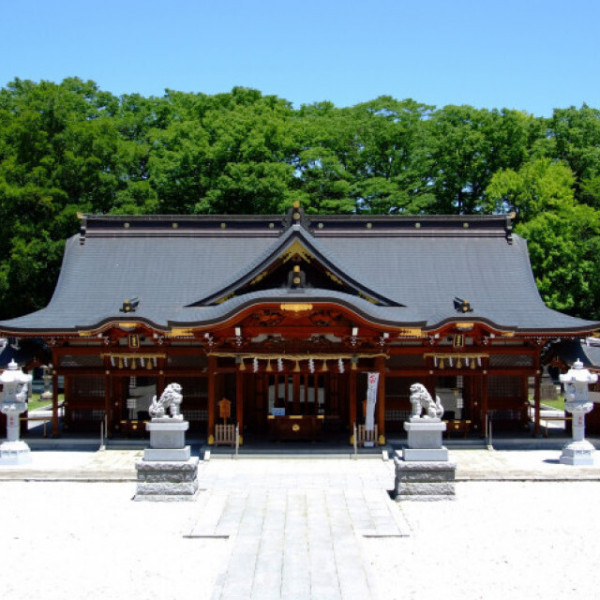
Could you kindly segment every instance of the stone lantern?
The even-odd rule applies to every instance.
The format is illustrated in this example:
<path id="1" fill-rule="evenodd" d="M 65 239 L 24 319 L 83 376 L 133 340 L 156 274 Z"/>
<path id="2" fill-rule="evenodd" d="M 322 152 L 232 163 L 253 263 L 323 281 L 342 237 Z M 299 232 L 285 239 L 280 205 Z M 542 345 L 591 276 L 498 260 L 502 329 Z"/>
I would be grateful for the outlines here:
<path id="1" fill-rule="evenodd" d="M 42 365 L 43 374 L 42 379 L 44 383 L 44 391 L 41 395 L 41 400 L 51 401 L 53 398 L 53 394 L 51 390 L 52 375 L 51 372 L 52 366 Z"/>
<path id="2" fill-rule="evenodd" d="M 6 369 L 0 376 L 0 382 L 3 387 L 0 409 L 7 417 L 7 438 L 0 446 L 0 464 L 22 464 L 31 462 L 30 449 L 28 445 L 19 439 L 19 415 L 27 411 L 28 390 L 33 377 L 22 372 L 13 359 Z"/>
<path id="3" fill-rule="evenodd" d="M 573 414 L 572 422 L 573 440 L 563 447 L 560 462 L 564 464 L 575 465 L 593 465 L 595 448 L 592 444 L 585 439 L 585 414 L 593 410 L 593 404 L 589 399 L 589 384 L 598 382 L 598 375 L 589 372 L 580 360 L 577 360 L 566 374 L 560 374 L 560 381 L 564 384 L 565 392 L 565 410 Z"/>

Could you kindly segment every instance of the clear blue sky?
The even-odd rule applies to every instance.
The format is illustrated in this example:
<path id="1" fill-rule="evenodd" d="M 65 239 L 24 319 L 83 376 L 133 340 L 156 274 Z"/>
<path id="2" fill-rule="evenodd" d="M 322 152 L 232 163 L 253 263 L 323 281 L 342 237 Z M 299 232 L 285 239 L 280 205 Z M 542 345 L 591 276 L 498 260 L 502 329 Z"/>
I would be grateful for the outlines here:
<path id="1" fill-rule="evenodd" d="M 341 108 L 389 94 L 397 99 L 410 98 L 440 107 L 449 104 L 468 104 L 476 107 L 521 109 L 538 116 L 550 116 L 553 109 L 586 104 L 600 109 L 600 1 L 594 0 L 285 0 L 80 0 L 0 0 L 0 88 L 16 78 L 59 82 L 70 75 L 95 81 L 102 89 L 118 95 L 129 93 L 161 96 L 165 89 L 212 94 L 229 91 L 238 84 L 285 98 L 297 106 L 327 99 Z"/>

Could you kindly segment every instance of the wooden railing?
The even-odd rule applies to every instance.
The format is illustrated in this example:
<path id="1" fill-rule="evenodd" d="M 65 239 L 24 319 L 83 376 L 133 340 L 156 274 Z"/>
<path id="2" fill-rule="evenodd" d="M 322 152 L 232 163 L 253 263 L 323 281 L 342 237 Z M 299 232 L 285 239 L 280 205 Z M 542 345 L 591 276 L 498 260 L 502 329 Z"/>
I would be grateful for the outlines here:
<path id="1" fill-rule="evenodd" d="M 358 426 L 357 445 L 364 447 L 366 442 L 368 445 L 377 446 L 378 444 L 378 429 L 376 424 L 373 430 L 366 430 L 365 425 L 360 423 Z"/>
<path id="2" fill-rule="evenodd" d="M 236 430 L 236 424 L 216 424 L 215 429 L 214 446 L 223 445 L 228 445 L 234 447 L 236 446 L 237 439 Z"/>

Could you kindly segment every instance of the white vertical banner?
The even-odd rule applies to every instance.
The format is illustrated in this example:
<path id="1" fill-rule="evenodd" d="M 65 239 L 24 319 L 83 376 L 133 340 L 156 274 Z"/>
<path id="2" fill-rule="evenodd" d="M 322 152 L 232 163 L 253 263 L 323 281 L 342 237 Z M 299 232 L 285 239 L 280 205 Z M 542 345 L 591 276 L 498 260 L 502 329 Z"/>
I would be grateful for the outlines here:
<path id="1" fill-rule="evenodd" d="M 365 430 L 370 431 L 374 431 L 374 416 L 376 403 L 377 401 L 379 373 L 377 372 L 372 372 L 367 374 L 368 376 L 368 382 L 367 397 L 365 421 Z"/>

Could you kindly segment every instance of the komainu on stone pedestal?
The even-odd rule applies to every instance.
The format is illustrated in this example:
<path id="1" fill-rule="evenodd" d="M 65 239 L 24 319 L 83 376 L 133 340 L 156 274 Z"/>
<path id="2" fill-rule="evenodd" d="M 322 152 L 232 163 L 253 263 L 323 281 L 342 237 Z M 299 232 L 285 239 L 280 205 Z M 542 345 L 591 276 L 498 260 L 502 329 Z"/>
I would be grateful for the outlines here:
<path id="1" fill-rule="evenodd" d="M 154 398 L 149 410 L 152 417 L 146 428 L 150 433 L 150 448 L 146 448 L 143 459 L 136 463 L 137 479 L 137 489 L 135 500 L 186 500 L 193 499 L 198 490 L 198 472 L 199 458 L 191 457 L 190 446 L 185 444 L 185 434 L 190 424 L 184 420 L 180 407 L 183 399 L 181 385 L 172 382 L 166 387 L 158 401 Z"/>
<path id="2" fill-rule="evenodd" d="M 433 399 L 423 384 L 415 383 L 410 387 L 412 411 L 410 418 L 404 424 L 404 428 L 407 433 L 407 447 L 403 448 L 402 455 L 395 456 L 395 484 L 393 497 L 397 500 L 432 500 L 453 499 L 455 494 L 455 475 L 456 465 L 449 461 L 448 450 L 442 445 L 442 435 L 447 426 L 441 419 L 444 413 L 444 409 L 439 398 Z"/>

